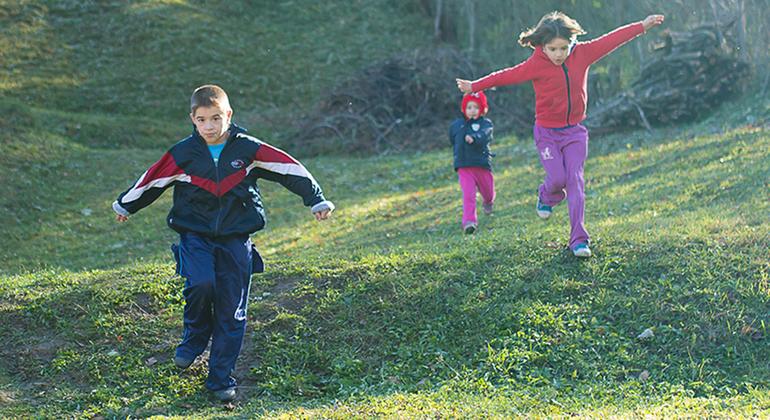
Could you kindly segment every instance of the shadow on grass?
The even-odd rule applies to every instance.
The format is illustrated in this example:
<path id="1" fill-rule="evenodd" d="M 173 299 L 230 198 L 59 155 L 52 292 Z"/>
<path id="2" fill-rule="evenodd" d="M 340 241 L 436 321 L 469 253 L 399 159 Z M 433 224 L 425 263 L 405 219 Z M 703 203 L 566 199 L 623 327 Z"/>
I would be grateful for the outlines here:
<path id="1" fill-rule="evenodd" d="M 565 248 L 538 246 L 536 238 L 513 242 L 496 240 L 479 248 L 480 236 L 446 244 L 439 254 L 429 251 L 338 259 L 279 260 L 267 274 L 254 277 L 247 340 L 237 371 L 244 386 L 242 403 L 265 399 L 264 406 L 312 404 L 329 399 L 429 390 L 461 377 L 482 378 L 496 387 L 516 386 L 568 396 L 571 389 L 591 385 L 599 396 L 636 379 L 641 370 L 652 372 L 656 393 L 676 385 L 702 396 L 718 396 L 745 390 L 745 384 L 770 384 L 770 371 L 760 362 L 770 355 L 762 340 L 769 296 L 756 293 L 748 280 L 732 279 L 730 269 L 739 270 L 741 262 L 719 258 L 705 259 L 706 244 L 689 244 L 689 257 L 673 239 L 631 250 L 609 240 L 596 245 L 597 256 L 587 261 L 575 260 Z M 181 298 L 166 265 L 127 272 L 53 273 L 39 278 L 19 280 L 0 317 L 6 326 L 1 339 L 13 344 L 3 349 L 3 367 L 19 385 L 17 394 L 45 390 L 44 396 L 29 398 L 30 405 L 51 404 L 64 412 L 83 402 L 115 414 L 187 413 L 212 405 L 201 385 L 206 372 L 203 363 L 187 376 L 174 374 L 167 361 L 148 367 L 147 360 L 170 352 L 178 334 Z M 656 330 L 654 339 L 646 341 L 634 338 L 647 327 Z M 106 407 L 119 395 L 127 399 L 123 411 Z M 727 274 L 716 282 L 700 277 L 711 270 Z M 760 333 L 757 341 L 741 330 L 748 325 Z M 49 398 L 67 394 L 71 403 L 53 403 Z"/>

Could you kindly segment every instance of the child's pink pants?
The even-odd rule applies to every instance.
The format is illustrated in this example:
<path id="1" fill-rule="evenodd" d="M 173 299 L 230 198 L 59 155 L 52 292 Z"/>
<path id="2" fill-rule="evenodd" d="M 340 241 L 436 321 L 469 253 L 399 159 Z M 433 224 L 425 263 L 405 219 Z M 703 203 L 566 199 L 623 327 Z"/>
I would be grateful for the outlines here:
<path id="1" fill-rule="evenodd" d="M 477 223 L 476 202 L 476 191 L 480 192 L 484 204 L 493 204 L 495 197 L 494 179 L 492 172 L 486 168 L 478 167 L 463 167 L 457 169 L 460 184 L 463 196 L 463 212 L 462 223 L 464 227 L 469 222 Z"/>
<path id="2" fill-rule="evenodd" d="M 534 131 L 535 143 L 540 155 L 540 160 L 546 174 L 543 182 L 539 188 L 539 197 L 542 203 L 551 206 L 559 204 L 566 196 L 571 227 L 569 247 L 573 248 L 580 243 L 588 243 L 589 235 L 585 228 L 584 223 L 585 200 L 583 167 L 587 156 L 588 138 L 588 131 L 583 125 L 579 124 L 565 129 L 550 129 L 535 124 Z"/>

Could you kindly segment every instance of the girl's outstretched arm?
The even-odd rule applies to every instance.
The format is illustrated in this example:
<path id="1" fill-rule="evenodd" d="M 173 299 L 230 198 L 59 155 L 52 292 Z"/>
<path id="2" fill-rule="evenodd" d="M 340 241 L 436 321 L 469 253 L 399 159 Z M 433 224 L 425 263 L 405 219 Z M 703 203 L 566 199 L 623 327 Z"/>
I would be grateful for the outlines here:
<path id="1" fill-rule="evenodd" d="M 653 27 L 661 24 L 664 20 L 664 15 L 650 15 L 643 21 L 632 23 L 618 28 L 608 33 L 590 41 L 579 43 L 580 48 L 583 49 L 587 59 L 590 63 L 594 63 L 637 36 L 642 34 Z"/>
<path id="2" fill-rule="evenodd" d="M 456 79 L 458 88 L 464 93 L 478 92 L 492 87 L 523 83 L 534 78 L 531 58 L 513 67 L 499 70 L 479 79 L 472 81 L 461 79 Z"/>

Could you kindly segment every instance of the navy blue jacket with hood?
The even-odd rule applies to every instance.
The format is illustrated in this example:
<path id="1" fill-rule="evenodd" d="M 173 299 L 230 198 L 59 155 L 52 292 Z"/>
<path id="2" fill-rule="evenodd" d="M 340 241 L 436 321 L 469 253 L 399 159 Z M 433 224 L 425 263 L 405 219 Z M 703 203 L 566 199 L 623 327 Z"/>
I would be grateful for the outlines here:
<path id="1" fill-rule="evenodd" d="M 493 138 L 493 122 L 487 118 L 483 117 L 466 120 L 463 116 L 453 121 L 450 127 L 449 134 L 450 141 L 453 146 L 454 162 L 454 170 L 464 167 L 481 167 L 491 171 L 491 158 L 495 155 L 491 154 L 489 145 Z M 474 139 L 473 143 L 469 144 L 465 141 L 465 135 L 470 135 Z"/>

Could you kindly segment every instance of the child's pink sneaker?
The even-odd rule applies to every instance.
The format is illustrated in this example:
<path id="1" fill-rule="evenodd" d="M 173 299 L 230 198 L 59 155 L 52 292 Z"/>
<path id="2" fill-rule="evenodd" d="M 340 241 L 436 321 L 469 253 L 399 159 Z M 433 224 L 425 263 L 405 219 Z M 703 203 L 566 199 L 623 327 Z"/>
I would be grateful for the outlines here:
<path id="1" fill-rule="evenodd" d="M 493 211 L 493 203 L 483 203 L 482 207 L 485 215 L 491 215 Z"/>

